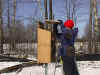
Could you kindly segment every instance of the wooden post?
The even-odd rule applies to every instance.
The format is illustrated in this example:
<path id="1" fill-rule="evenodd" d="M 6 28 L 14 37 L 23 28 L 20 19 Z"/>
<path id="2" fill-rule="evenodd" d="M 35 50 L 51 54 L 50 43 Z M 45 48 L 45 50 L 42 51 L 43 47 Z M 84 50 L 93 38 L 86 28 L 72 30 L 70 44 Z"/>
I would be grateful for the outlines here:
<path id="1" fill-rule="evenodd" d="M 47 0 L 44 0 L 44 4 L 45 10 L 45 19 L 48 19 L 48 13 L 47 4 Z"/>
<path id="2" fill-rule="evenodd" d="M 47 0 L 44 0 L 44 4 L 45 10 L 45 19 L 48 19 L 48 5 Z M 44 26 L 44 28 L 49 29 L 50 27 L 49 28 L 48 24 Z"/>
<path id="3" fill-rule="evenodd" d="M 56 43 L 55 39 L 56 40 L 54 36 L 53 24 L 50 25 L 51 29 L 51 55 L 52 61 L 55 61 L 55 56 L 56 50 L 55 41 Z M 53 15 L 52 4 L 52 0 L 49 0 L 49 20 L 53 20 Z"/>
<path id="4" fill-rule="evenodd" d="M 49 0 L 49 19 L 52 20 L 53 19 L 53 15 L 52 6 L 52 0 Z"/>

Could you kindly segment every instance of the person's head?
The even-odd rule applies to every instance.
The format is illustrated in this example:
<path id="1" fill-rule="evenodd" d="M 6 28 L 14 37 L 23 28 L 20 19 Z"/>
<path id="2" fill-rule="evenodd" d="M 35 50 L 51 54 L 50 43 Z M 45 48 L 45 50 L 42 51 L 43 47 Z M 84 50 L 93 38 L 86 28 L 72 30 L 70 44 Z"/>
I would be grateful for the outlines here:
<path id="1" fill-rule="evenodd" d="M 64 26 L 71 29 L 74 27 L 74 21 L 72 20 L 68 20 L 64 22 Z"/>

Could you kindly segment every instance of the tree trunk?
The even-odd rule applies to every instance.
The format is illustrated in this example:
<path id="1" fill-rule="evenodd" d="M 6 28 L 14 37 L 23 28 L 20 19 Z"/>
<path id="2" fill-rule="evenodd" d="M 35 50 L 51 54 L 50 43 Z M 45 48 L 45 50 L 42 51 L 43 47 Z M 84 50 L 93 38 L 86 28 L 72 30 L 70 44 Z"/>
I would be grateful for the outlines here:
<path id="1" fill-rule="evenodd" d="M 20 71 L 25 67 L 29 67 L 33 65 L 37 65 L 37 62 L 36 61 L 32 61 L 30 62 L 24 63 L 13 66 L 5 68 L 1 70 L 0 69 L 0 74 L 4 73 L 8 73 L 18 71 L 20 68 L 21 70 Z"/>
<path id="2" fill-rule="evenodd" d="M 3 12 L 2 9 L 2 0 L 0 0 L 0 53 L 3 53 L 3 20 L 2 15 L 3 17 L 2 12 Z"/>
<path id="3" fill-rule="evenodd" d="M 15 20 L 16 16 L 16 0 L 14 0 L 13 3 L 13 10 L 12 23 L 13 27 L 16 23 L 16 18 Z M 15 38 L 11 39 L 11 43 L 10 41 L 11 45 L 10 49 L 11 51 L 16 49 L 16 45 Z M 13 32 L 14 34 L 16 32 L 13 28 L 11 32 L 10 30 L 10 34 L 13 36 L 14 36 Z"/>

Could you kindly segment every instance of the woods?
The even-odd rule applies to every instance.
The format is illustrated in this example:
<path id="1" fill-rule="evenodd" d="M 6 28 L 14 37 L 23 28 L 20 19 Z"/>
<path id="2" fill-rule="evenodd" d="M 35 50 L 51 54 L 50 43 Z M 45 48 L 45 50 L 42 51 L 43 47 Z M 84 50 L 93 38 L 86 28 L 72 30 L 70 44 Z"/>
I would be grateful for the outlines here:
<path id="1" fill-rule="evenodd" d="M 75 24 L 75 27 L 79 27 L 79 33 L 75 44 L 76 50 L 76 52 L 78 60 L 83 59 L 89 55 L 91 59 L 91 55 L 96 55 L 97 53 L 97 57 L 98 57 L 100 53 L 99 49 L 100 43 L 100 33 L 99 35 L 100 29 L 100 19 L 98 15 L 99 12 L 98 11 L 97 5 L 99 5 L 96 1 L 98 0 L 88 0 L 88 2 L 79 0 L 63 0 L 63 2 L 60 0 L 59 1 L 55 0 L 0 0 L 0 61 L 11 61 L 9 60 L 20 62 L 26 62 L 28 63 L 19 64 L 20 65 L 11 66 L 10 68 L 6 68 L 2 70 L 0 70 L 0 73 L 9 72 L 14 69 L 15 70 L 28 66 L 37 65 L 37 61 L 34 62 L 29 62 L 31 61 L 35 58 L 37 60 L 37 41 L 38 43 L 37 34 L 37 28 L 38 22 L 43 22 L 43 24 L 42 28 L 48 30 L 52 32 L 51 34 L 52 44 L 51 48 L 53 50 L 55 42 L 54 36 L 53 34 L 53 25 L 54 23 L 58 23 L 58 19 L 60 19 L 64 21 L 67 19 L 71 19 L 74 20 Z M 31 60 L 29 59 L 27 58 L 31 58 Z M 86 58 L 87 61 L 87 59 L 89 60 L 88 58 Z M 48 35 L 44 36 L 45 37 Z M 24 64 L 24 66 L 22 65 Z M 85 11 L 87 12 L 84 12 Z M 41 35 L 41 32 L 40 33 Z"/>

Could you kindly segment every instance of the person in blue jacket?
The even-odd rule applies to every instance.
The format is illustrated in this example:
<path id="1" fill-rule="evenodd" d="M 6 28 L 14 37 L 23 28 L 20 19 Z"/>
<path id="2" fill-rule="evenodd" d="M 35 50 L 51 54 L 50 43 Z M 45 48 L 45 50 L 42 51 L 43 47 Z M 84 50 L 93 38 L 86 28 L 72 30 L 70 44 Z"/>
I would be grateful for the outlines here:
<path id="1" fill-rule="evenodd" d="M 58 56 L 62 56 L 61 57 L 63 61 L 63 70 L 65 75 L 79 75 L 79 74 L 76 63 L 75 56 L 75 50 L 74 45 L 75 39 L 77 35 L 78 31 L 78 28 L 74 28 L 74 24 L 73 20 L 68 20 L 64 22 L 64 25 L 62 21 L 60 25 L 57 25 L 57 35 L 56 35 L 58 40 L 60 40 L 61 44 L 60 48 L 59 49 Z"/>

